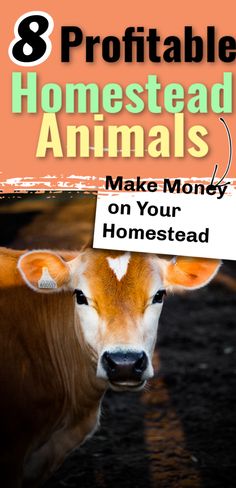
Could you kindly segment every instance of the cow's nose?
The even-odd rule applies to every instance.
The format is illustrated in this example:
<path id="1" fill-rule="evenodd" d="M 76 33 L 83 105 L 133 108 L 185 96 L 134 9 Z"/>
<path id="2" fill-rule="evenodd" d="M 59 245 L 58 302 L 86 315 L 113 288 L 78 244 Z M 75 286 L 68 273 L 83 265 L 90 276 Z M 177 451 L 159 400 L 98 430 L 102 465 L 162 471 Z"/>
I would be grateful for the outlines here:
<path id="1" fill-rule="evenodd" d="M 118 382 L 125 381 L 140 381 L 143 373 L 147 367 L 148 360 L 145 351 L 137 352 L 114 352 L 104 351 L 102 358 L 102 364 L 107 374 L 109 380 Z"/>

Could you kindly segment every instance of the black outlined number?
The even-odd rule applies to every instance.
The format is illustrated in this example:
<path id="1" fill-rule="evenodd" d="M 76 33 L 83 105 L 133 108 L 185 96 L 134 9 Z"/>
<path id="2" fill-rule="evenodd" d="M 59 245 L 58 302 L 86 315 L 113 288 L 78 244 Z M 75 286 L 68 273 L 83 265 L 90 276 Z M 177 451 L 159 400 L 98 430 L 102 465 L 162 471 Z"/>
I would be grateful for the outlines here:
<path id="1" fill-rule="evenodd" d="M 16 64 L 24 66 L 33 66 L 41 63 L 47 59 L 51 51 L 51 42 L 49 38 L 53 28 L 53 21 L 50 15 L 44 12 L 35 11 L 33 12 L 29 12 L 20 17 L 17 21 L 14 28 L 15 38 L 10 45 L 9 50 L 9 55 L 12 61 Z"/>

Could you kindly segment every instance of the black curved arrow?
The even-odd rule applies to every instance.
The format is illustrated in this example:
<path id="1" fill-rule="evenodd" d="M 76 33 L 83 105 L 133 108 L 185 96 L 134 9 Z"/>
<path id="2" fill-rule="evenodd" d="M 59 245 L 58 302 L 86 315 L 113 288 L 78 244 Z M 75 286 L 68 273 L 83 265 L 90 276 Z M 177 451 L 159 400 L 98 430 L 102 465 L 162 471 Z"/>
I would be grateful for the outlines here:
<path id="1" fill-rule="evenodd" d="M 219 119 L 223 124 L 226 130 L 228 138 L 229 148 L 229 152 L 228 163 L 224 174 L 217 183 L 214 183 L 214 178 L 216 177 L 216 173 L 218 168 L 218 164 L 216 164 L 214 169 L 212 177 L 211 182 L 210 184 L 214 186 L 225 186 L 231 183 L 228 181 L 227 183 L 221 184 L 220 184 L 224 179 L 227 175 L 230 169 L 232 160 L 233 148 L 232 144 L 232 140 L 229 128 L 227 124 L 223 118 L 221 116 Z"/>

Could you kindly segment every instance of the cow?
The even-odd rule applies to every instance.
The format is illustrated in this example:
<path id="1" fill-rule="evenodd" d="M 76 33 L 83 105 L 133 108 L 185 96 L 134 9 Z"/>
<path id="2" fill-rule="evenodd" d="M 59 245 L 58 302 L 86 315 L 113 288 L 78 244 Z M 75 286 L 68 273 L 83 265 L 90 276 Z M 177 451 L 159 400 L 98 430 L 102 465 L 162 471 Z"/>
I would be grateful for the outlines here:
<path id="1" fill-rule="evenodd" d="M 5 488 L 36 487 L 47 479 L 60 465 L 68 453 L 87 439 L 98 428 L 102 398 L 108 386 L 116 391 L 141 390 L 153 374 L 152 357 L 155 345 L 159 318 L 166 293 L 178 290 L 197 289 L 207 284 L 216 274 L 220 265 L 219 260 L 179 257 L 170 260 L 167 256 L 98 250 L 87 247 L 78 252 L 42 250 L 18 251 L 0 248 L 0 418 L 0 466 L 1 486 Z"/>

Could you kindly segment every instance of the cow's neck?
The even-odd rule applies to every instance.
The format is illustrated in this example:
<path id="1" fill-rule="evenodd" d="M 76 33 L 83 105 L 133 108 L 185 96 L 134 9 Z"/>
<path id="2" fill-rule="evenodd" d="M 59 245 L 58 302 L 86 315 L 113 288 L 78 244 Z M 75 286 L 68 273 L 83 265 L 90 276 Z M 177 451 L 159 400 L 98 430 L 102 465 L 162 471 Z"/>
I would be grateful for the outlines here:
<path id="1" fill-rule="evenodd" d="M 0 308 L 2 315 L 2 325 L 7 324 L 7 332 L 10 341 L 12 337 L 18 336 L 15 345 L 18 351 L 12 350 L 14 362 L 16 356 L 20 358 L 18 368 L 19 372 L 27 370 L 29 375 L 28 385 L 29 391 L 34 390 L 36 396 L 50 398 L 55 410 L 53 418 L 61 417 L 62 421 L 64 412 L 78 420 L 98 409 L 100 401 L 105 390 L 105 383 L 96 378 L 96 366 L 91 352 L 85 343 L 82 334 L 79 337 L 75 330 L 74 301 L 71 293 L 61 293 L 45 294 L 33 292 L 25 286 L 7 288 L 1 291 L 0 302 Z M 8 304 L 13 304 L 10 308 Z M 9 356 L 12 351 L 8 351 Z"/>
<path id="2" fill-rule="evenodd" d="M 96 376 L 96 358 L 93 352 L 85 342 L 81 329 L 74 315 L 73 299 L 69 293 L 57 295 L 62 297 L 60 305 L 61 311 L 57 311 L 58 322 L 52 321 L 49 328 L 47 329 L 46 338 L 49 349 L 51 360 L 56 373 L 65 396 L 66 410 L 70 407 L 73 416 L 82 418 L 88 415 L 91 411 L 95 411 L 98 407 L 106 386 L 104 381 L 99 380 Z"/>

